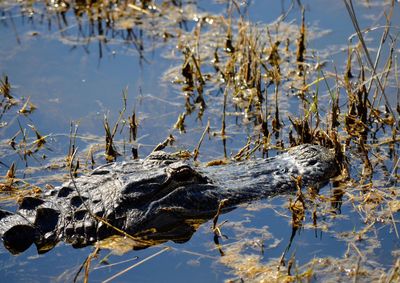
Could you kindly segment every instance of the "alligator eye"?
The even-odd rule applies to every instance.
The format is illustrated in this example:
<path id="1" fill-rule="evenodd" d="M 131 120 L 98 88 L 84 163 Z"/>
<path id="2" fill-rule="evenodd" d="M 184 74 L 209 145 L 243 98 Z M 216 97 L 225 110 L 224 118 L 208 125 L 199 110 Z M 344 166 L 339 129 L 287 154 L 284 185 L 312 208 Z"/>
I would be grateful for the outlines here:
<path id="1" fill-rule="evenodd" d="M 208 179 L 203 176 L 195 170 L 188 165 L 180 165 L 182 166 L 170 167 L 168 171 L 169 175 L 168 179 L 171 181 L 180 182 L 190 182 L 203 183 L 207 183 Z"/>
<path id="2" fill-rule="evenodd" d="M 174 181 L 178 181 L 180 182 L 187 181 L 193 178 L 193 176 L 197 175 L 195 171 L 191 168 L 188 166 L 184 166 L 176 168 L 171 172 L 171 176 Z"/>

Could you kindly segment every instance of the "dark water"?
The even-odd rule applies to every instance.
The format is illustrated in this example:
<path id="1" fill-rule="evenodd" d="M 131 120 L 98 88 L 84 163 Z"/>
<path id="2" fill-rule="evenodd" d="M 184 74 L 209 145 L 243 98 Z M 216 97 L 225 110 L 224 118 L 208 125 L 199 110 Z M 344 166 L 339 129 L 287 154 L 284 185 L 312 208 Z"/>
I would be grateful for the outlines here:
<path id="1" fill-rule="evenodd" d="M 66 156 L 70 121 L 79 121 L 79 133 L 78 146 L 84 150 L 89 143 L 103 143 L 103 118 L 106 113 L 110 120 L 115 122 L 122 107 L 122 91 L 127 87 L 128 111 L 135 109 L 139 123 L 138 135 L 139 155 L 143 157 L 172 132 L 178 140 L 174 148 L 194 150 L 209 118 L 214 131 L 220 127 L 221 111 L 211 107 L 199 121 L 194 114 L 186 118 L 187 134 L 181 134 L 173 127 L 179 114 L 184 112 L 184 99 L 178 89 L 162 79 L 164 72 L 177 62 L 165 58 L 165 53 L 174 48 L 167 44 L 153 49 L 151 39 L 145 38 L 144 61 L 134 46 L 122 40 L 115 40 L 105 44 L 93 39 L 88 44 L 73 44 L 72 40 L 79 36 L 72 12 L 66 13 L 70 28 L 59 31 L 56 17 L 52 17 L 50 28 L 46 17 L 35 16 L 31 19 L 21 15 L 19 7 L 0 2 L 0 73 L 9 76 L 15 97 L 28 97 L 38 108 L 28 119 L 20 117 L 21 123 L 33 123 L 42 134 L 51 134 L 47 144 L 52 150 L 45 153 L 50 157 L 61 157 Z M 116 282 L 218 282 L 230 278 L 236 278 L 231 269 L 220 262 L 221 256 L 213 241 L 213 235 L 209 222 L 202 225 L 189 242 L 182 244 L 171 243 L 125 254 L 121 256 L 112 255 L 109 259 L 109 264 L 137 257 L 139 258 L 128 263 L 97 269 L 101 266 L 96 259 L 91 265 L 95 268 L 90 274 L 90 282 L 102 281 L 128 266 L 160 251 L 167 245 L 170 249 L 119 277 Z M 258 203 L 264 209 L 248 210 L 245 206 L 222 216 L 219 221 L 229 220 L 223 232 L 229 237 L 221 242 L 228 247 L 240 241 L 262 242 L 265 246 L 263 255 L 257 245 L 245 249 L 245 253 L 260 255 L 260 261 L 266 264 L 269 260 L 279 258 L 288 244 L 292 234 L 290 215 L 286 207 L 287 197 L 280 197 Z M 0 245 L 0 266 L 1 282 L 41 282 L 52 281 L 71 282 L 78 269 L 93 248 L 75 249 L 61 242 L 57 247 L 44 255 L 38 255 L 34 247 L 17 256 L 11 255 Z M 327 223 L 329 229 L 313 229 L 311 213 L 306 215 L 305 227 L 296 232 L 286 259 L 294 253 L 299 266 L 317 257 L 344 258 L 348 245 L 348 241 L 338 234 L 360 229 L 363 224 L 351 203 L 346 203 L 338 214 L 321 215 L 319 224 Z M 345 64 L 347 39 L 355 32 L 342 1 L 302 1 L 306 8 L 306 25 L 316 27 L 324 33 L 307 42 L 308 48 L 319 50 L 330 67 L 343 71 Z M 392 228 L 382 224 L 374 238 L 381 240 L 368 262 L 387 270 L 397 257 L 391 252 L 399 249 L 399 242 Z M 274 20 L 290 6 L 291 1 L 250 1 L 247 14 L 250 21 L 260 25 Z M 16 163 L 18 168 L 23 168 L 24 163 L 6 147 L 7 139 L 15 134 L 19 127 L 16 119 L 11 119 L 9 125 L 0 129 L 1 149 L 1 161 L 6 164 Z M 369 1 L 370 5 L 356 5 L 360 23 L 364 27 L 382 25 L 382 8 L 378 1 Z M 227 141 L 227 153 L 236 152 L 245 144 L 248 131 L 245 125 L 235 125 L 235 117 L 230 117 L 230 137 Z M 223 144 L 218 138 L 204 141 L 201 160 L 208 160 L 223 156 Z M 198 1 L 198 11 L 224 12 L 227 5 Z M 396 34 L 400 32 L 400 6 L 396 4 L 392 24 Z M 300 23 L 301 13 L 296 4 L 286 20 Z M 368 33 L 369 44 L 377 46 L 382 29 Z M 250 230 L 249 234 L 240 234 L 234 223 L 239 223 Z M 322 195 L 328 196 L 333 192 L 330 184 L 321 190 Z M 33 6 L 44 12 L 43 4 L 39 3 Z M 288 111 L 296 111 L 296 101 L 288 101 L 294 107 Z M 397 101 L 393 91 L 390 95 L 390 101 Z M 36 160 L 30 160 L 29 165 L 38 166 Z M 108 251 L 101 251 L 100 258 L 106 255 Z M 0 174 L 4 175 L 6 170 L 1 166 Z M 39 164 L 46 164 L 47 160 L 41 160 Z M 312 278 L 317 281 L 325 276 Z M 367 240 L 363 245 L 371 244 Z M 46 175 L 52 172 L 41 172 Z"/>

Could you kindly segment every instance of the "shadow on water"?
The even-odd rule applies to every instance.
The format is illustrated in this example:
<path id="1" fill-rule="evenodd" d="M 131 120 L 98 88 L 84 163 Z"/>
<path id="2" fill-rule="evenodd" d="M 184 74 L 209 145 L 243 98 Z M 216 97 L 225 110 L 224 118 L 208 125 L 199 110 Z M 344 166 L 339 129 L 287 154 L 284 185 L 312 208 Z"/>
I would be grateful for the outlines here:
<path id="1" fill-rule="evenodd" d="M 396 1 L 283 1 L 45 1 L 1 1 L 0 6 L 0 69 L 1 75 L 0 100 L 0 171 L 1 209 L 15 211 L 15 202 L 26 196 L 40 197 L 58 184 L 70 179 L 70 173 L 79 176 L 108 161 L 147 156 L 158 145 L 202 164 L 218 165 L 274 155 L 276 150 L 304 143 L 317 143 L 334 149 L 343 166 L 341 175 L 318 192 L 305 188 L 299 193 L 250 203 L 218 217 L 217 226 L 207 219 L 181 223 L 145 242 L 121 237 L 113 237 L 89 247 L 74 249 L 62 242 L 42 256 L 32 247 L 17 257 L 0 248 L 0 269 L 5 282 L 43 281 L 104 280 L 187 282 L 255 281 L 350 281 L 369 282 L 375 280 L 394 282 L 400 278 L 398 216 L 400 205 L 398 189 L 400 92 L 398 59 L 399 5 Z"/>

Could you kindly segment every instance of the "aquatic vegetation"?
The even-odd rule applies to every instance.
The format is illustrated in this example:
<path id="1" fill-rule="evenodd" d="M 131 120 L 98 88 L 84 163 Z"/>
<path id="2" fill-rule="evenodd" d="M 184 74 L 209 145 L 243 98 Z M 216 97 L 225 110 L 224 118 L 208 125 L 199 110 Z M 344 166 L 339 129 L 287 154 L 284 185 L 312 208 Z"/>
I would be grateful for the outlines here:
<path id="1" fill-rule="evenodd" d="M 400 204 L 398 188 L 399 176 L 399 141 L 400 88 L 398 57 L 398 26 L 392 23 L 400 6 L 394 1 L 357 1 L 357 5 L 369 5 L 383 12 L 372 27 L 360 27 L 360 15 L 350 0 L 343 1 L 355 33 L 349 38 L 338 39 L 340 45 L 318 50 L 313 43 L 330 32 L 308 22 L 309 10 L 299 1 L 288 1 L 289 7 L 269 23 L 254 23 L 248 13 L 249 5 L 235 1 L 218 1 L 220 11 L 201 9 L 202 4 L 195 1 L 166 1 L 22 1 L 18 10 L 35 28 L 30 36 L 40 35 L 60 41 L 74 49 L 82 48 L 88 52 L 94 45 L 100 60 L 107 54 L 134 54 L 140 58 L 140 64 L 151 64 L 151 53 L 157 52 L 170 62 L 170 68 L 165 70 L 161 83 L 167 85 L 169 94 L 162 98 L 164 103 L 174 103 L 173 122 L 162 126 L 169 129 L 164 141 L 154 140 L 145 150 L 142 140 L 142 123 L 146 116 L 141 111 L 131 91 L 123 90 L 122 110 L 103 115 L 104 137 L 79 135 L 77 125 L 71 123 L 70 133 L 63 135 L 69 145 L 61 161 L 47 158 L 57 143 L 55 134 L 46 133 L 30 117 L 41 110 L 34 97 L 21 98 L 14 93 L 12 77 L 3 76 L 0 82 L 0 103 L 1 171 L 0 188 L 3 199 L 18 198 L 18 194 L 38 193 L 51 189 L 52 178 L 69 179 L 99 164 L 131 156 L 136 159 L 151 150 L 168 149 L 196 162 L 205 161 L 212 166 L 275 154 L 277 150 L 304 143 L 317 143 L 333 149 L 342 168 L 342 174 L 332 181 L 331 187 L 318 192 L 301 189 L 301 179 L 297 180 L 299 187 L 298 194 L 280 199 L 279 204 L 266 202 L 250 205 L 243 214 L 268 210 L 290 229 L 289 241 L 281 246 L 273 227 L 255 227 L 259 225 L 230 219 L 230 215 L 217 215 L 209 226 L 196 224 L 200 232 L 211 234 L 210 249 L 223 256 L 212 259 L 228 267 L 232 281 L 266 281 L 347 280 L 395 282 L 400 277 L 398 245 L 386 243 L 399 240 L 398 223 Z M 311 257 L 300 254 L 293 246 L 297 236 L 312 231 L 326 235 L 345 246 L 343 254 L 316 253 Z M 1 1 L 0 6 L 1 22 L 14 26 L 15 2 Z M 83 264 L 86 278 L 90 276 L 96 256 L 102 257 L 101 249 L 113 246 L 109 243 L 101 243 Z M 159 249 L 153 256 L 172 250 L 178 253 L 183 251 L 155 242 Z M 58 175 L 38 180 L 23 177 L 28 171 L 39 175 Z M 389 260 L 374 254 L 387 246 L 391 248 Z M 335 62 L 336 49 L 344 50 L 348 57 Z M 6 160 L 23 160 L 25 168 L 17 168 L 19 162 L 6 162 Z M 5 137 L 3 131 L 14 128 L 16 133 Z M 25 37 L 15 32 L 16 42 Z M 153 121 L 164 123 L 163 118 L 156 116 Z M 55 168 L 51 174 L 44 172 L 51 166 Z M 136 104 L 131 112 L 127 110 L 132 102 Z"/>

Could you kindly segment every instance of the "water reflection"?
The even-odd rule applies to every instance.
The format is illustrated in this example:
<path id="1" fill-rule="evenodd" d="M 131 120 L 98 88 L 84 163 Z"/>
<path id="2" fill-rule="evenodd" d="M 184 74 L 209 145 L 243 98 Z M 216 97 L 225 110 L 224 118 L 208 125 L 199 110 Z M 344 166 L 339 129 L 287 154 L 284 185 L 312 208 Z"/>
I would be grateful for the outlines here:
<path id="1" fill-rule="evenodd" d="M 179 238 L 192 240 L 180 245 L 170 244 L 178 250 L 191 249 L 215 258 L 207 259 L 168 253 L 167 259 L 159 260 L 160 275 L 154 273 L 154 265 L 143 266 L 140 272 L 125 277 L 143 282 L 161 278 L 167 281 L 220 281 L 231 276 L 253 280 L 261 279 L 260 274 L 273 274 L 283 251 L 288 250 L 286 260 L 295 259 L 313 269 L 318 278 L 348 280 L 355 272 L 360 250 L 363 255 L 360 265 L 364 274 L 382 275 L 393 266 L 393 258 L 398 257 L 396 230 L 398 207 L 396 188 L 398 181 L 398 132 L 388 125 L 390 119 L 383 104 L 369 109 L 371 100 L 380 101 L 379 92 L 372 89 L 364 104 L 368 119 L 353 119 L 357 103 L 347 108 L 348 97 L 342 83 L 349 45 L 353 50 L 353 78 L 349 80 L 351 90 L 364 85 L 375 87 L 371 78 L 361 76 L 361 67 L 354 62 L 363 59 L 363 54 L 357 51 L 353 27 L 341 1 L 254 1 L 237 4 L 235 14 L 259 24 L 275 21 L 283 15 L 287 19 L 279 26 L 289 23 L 296 27 L 288 39 L 291 44 L 295 43 L 301 18 L 300 4 L 305 5 L 307 29 L 320 31 L 323 37 L 316 39 L 308 38 L 306 62 L 311 66 L 325 66 L 309 70 L 316 76 L 307 78 L 310 85 L 305 104 L 292 94 L 292 89 L 280 88 L 275 93 L 275 84 L 262 83 L 264 101 L 259 99 L 253 90 L 259 87 L 251 81 L 258 74 L 249 72 L 253 63 L 246 60 L 248 68 L 232 68 L 239 73 L 249 75 L 238 84 L 239 102 L 224 104 L 224 84 L 207 85 L 212 79 L 221 80 L 218 76 L 227 65 L 222 64 L 234 51 L 239 29 L 232 29 L 230 38 L 213 54 L 217 46 L 211 44 L 209 57 L 198 57 L 196 53 L 183 53 L 176 46 L 191 41 L 194 52 L 202 47 L 202 43 L 214 42 L 203 36 L 204 26 L 219 23 L 224 25 L 223 33 L 210 34 L 214 37 L 229 35 L 228 1 L 218 4 L 207 1 L 148 1 L 120 2 L 96 1 L 90 4 L 80 1 L 21 2 L 20 6 L 2 1 L 0 11 L 0 33 L 2 40 L 0 51 L 0 72 L 9 75 L 15 97 L 27 97 L 39 109 L 27 118 L 21 116 L 0 120 L 1 154 L 1 175 L 5 175 L 15 160 L 18 176 L 27 177 L 29 182 L 43 184 L 42 175 L 58 175 L 58 183 L 62 171 L 51 171 L 35 164 L 55 163 L 53 158 L 63 159 L 68 151 L 68 131 L 71 120 L 80 120 L 77 147 L 86 155 L 88 147 L 96 143 L 99 149 L 104 145 L 103 114 L 109 114 L 109 121 L 116 121 L 122 106 L 121 92 L 128 85 L 128 113 L 135 111 L 139 124 L 137 134 L 138 156 L 146 156 L 154 146 L 171 134 L 176 135 L 175 149 L 193 149 L 204 132 L 206 121 L 210 121 L 210 134 L 204 139 L 199 160 L 203 160 L 239 155 L 242 159 L 251 154 L 268 155 L 269 146 L 264 151 L 260 136 L 264 137 L 274 146 L 289 146 L 290 114 L 312 117 L 310 125 L 294 120 L 301 130 L 319 125 L 319 129 L 327 129 L 331 97 L 338 97 L 335 128 L 345 123 L 344 116 L 352 119 L 347 128 L 362 128 L 364 135 L 347 137 L 357 131 L 338 131 L 351 163 L 348 184 L 330 190 L 325 188 L 319 196 L 330 200 L 316 204 L 317 219 L 307 210 L 302 228 L 293 229 L 289 223 L 290 216 L 283 200 L 272 199 L 268 205 L 282 205 L 278 215 L 267 209 L 250 213 L 242 208 L 221 219 L 230 221 L 222 227 L 222 237 L 216 247 L 208 223 L 200 226 L 198 234 L 182 234 Z M 61 245 L 42 257 L 36 257 L 36 251 L 29 249 L 27 254 L 14 258 L 2 253 L 1 266 L 6 281 L 24 281 L 32 279 L 15 273 L 14 267 L 19 265 L 26 274 L 34 274 L 43 280 L 80 265 L 91 251 L 87 249 L 77 251 Z M 372 27 L 365 35 L 373 56 L 378 54 L 380 38 L 385 27 L 389 1 L 357 1 L 357 12 L 362 29 Z M 24 169 L 26 162 L 10 149 L 8 142 L 20 128 L 18 121 L 33 140 L 36 134 L 26 124 L 34 124 L 41 135 L 52 133 L 46 143 L 51 150 L 44 153 L 51 161 L 38 155 L 28 161 L 33 171 L 40 170 L 39 176 Z M 392 71 L 388 73 L 384 63 L 391 56 L 385 44 L 382 49 L 378 66 L 383 70 L 379 75 L 389 74 L 387 85 L 388 98 L 394 109 L 398 101 L 398 85 Z M 399 7 L 396 2 L 391 24 L 390 45 L 395 55 L 398 48 L 395 38 L 399 23 Z M 247 239 L 234 228 L 234 222 L 244 230 L 256 227 L 265 228 L 253 239 Z M 267 38 L 265 48 L 277 43 L 273 28 L 271 38 L 260 32 L 259 39 Z M 219 266 L 209 273 L 220 253 L 216 249 L 223 251 L 222 263 L 231 269 Z M 250 264 L 248 269 L 258 267 L 259 274 L 242 274 L 247 259 Z M 93 272 L 93 280 L 103 280 L 112 274 Z M 183 112 L 184 131 L 173 128 Z M 129 152 L 125 148 L 126 134 L 117 143 L 121 152 Z M 51 271 L 38 270 L 40 266 L 54 266 L 52 260 L 57 260 L 57 267 Z M 179 73 L 184 64 L 191 67 L 190 75 Z M 150 256 L 154 249 L 134 252 L 140 256 Z M 282 59 L 286 43 L 284 39 L 279 45 Z M 201 77 L 196 71 L 196 62 L 202 62 Z M 103 154 L 98 151 L 96 163 L 104 162 Z M 248 219 L 249 225 L 244 228 L 236 223 Z M 338 272 L 333 266 L 348 270 L 346 274 Z M 173 268 L 181 272 L 179 276 L 170 275 Z M 263 109 L 262 115 L 255 115 L 258 105 Z M 221 124 L 222 114 L 226 113 L 225 128 Z M 316 265 L 313 258 L 318 256 L 324 257 Z M 376 228 L 375 221 L 383 221 L 382 227 Z M 316 227 L 322 229 L 316 242 Z M 266 240 L 269 232 L 276 241 Z M 259 258 L 260 246 L 264 246 L 264 253 Z M 284 82 L 291 82 L 292 73 Z M 248 108 L 249 101 L 257 102 Z M 326 255 L 342 259 L 336 261 Z M 295 65 L 289 64 L 289 68 L 296 69 Z M 320 108 L 315 113 L 316 102 Z M 190 233 L 190 226 L 183 230 Z M 329 75 L 328 80 L 319 80 Z M 352 35 L 352 42 L 346 41 Z"/>

